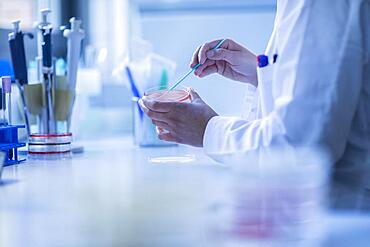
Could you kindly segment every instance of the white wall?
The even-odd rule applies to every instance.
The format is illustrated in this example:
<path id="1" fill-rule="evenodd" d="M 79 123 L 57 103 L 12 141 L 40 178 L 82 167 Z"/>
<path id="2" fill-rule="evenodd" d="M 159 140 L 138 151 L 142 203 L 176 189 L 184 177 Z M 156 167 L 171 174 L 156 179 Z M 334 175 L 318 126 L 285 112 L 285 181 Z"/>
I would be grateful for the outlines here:
<path id="1" fill-rule="evenodd" d="M 160 13 L 156 12 L 151 14 L 145 13 L 141 19 L 143 38 L 152 42 L 155 52 L 174 60 L 177 64 L 177 78 L 184 74 L 189 70 L 188 66 L 192 55 L 197 46 L 208 40 L 223 37 L 232 38 L 243 44 L 257 54 L 263 53 L 272 30 L 275 13 L 270 8 L 265 11 L 260 9 L 247 11 L 223 13 L 217 12 L 192 12 Z M 217 75 L 214 75 L 204 79 L 199 79 L 193 76 L 190 77 L 183 83 L 196 89 L 200 94 L 219 114 L 226 115 L 236 115 L 241 112 L 244 93 L 244 85 L 224 79 Z"/>

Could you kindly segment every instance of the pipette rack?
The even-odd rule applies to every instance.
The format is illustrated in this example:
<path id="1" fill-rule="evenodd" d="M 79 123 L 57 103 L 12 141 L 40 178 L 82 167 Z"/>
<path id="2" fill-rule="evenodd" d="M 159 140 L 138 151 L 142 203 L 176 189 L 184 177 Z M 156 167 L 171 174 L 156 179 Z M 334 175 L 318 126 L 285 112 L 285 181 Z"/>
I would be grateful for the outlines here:
<path id="1" fill-rule="evenodd" d="M 0 151 L 4 151 L 7 155 L 4 166 L 8 166 L 21 163 L 22 162 L 26 160 L 24 159 L 20 159 L 18 155 L 18 148 L 26 146 L 26 144 L 21 142 L 19 142 L 18 135 L 18 129 L 23 128 L 25 128 L 25 125 L 0 125 Z"/>

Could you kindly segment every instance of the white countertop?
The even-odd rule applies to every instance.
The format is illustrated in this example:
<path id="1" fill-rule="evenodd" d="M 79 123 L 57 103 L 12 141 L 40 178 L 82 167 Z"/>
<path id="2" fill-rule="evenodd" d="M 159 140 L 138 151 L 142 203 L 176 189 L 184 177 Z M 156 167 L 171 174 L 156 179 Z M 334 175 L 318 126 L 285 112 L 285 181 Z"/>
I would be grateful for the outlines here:
<path id="1" fill-rule="evenodd" d="M 210 201 L 217 191 L 216 185 L 220 186 L 230 170 L 219 165 L 204 155 L 201 149 L 186 147 L 139 148 L 132 145 L 131 137 L 121 138 L 84 143 L 85 152 L 68 160 L 55 161 L 28 161 L 22 164 L 5 168 L 0 186 L 0 247 L 27 246 L 212 246 L 207 236 L 207 217 Z M 328 231 L 322 246 L 370 246 L 370 215 L 359 215 L 348 213 L 332 213 L 325 218 L 328 225 Z M 185 155 L 183 154 L 195 155 L 195 161 L 187 164 L 156 164 L 148 162 L 148 158 L 166 155 Z"/>

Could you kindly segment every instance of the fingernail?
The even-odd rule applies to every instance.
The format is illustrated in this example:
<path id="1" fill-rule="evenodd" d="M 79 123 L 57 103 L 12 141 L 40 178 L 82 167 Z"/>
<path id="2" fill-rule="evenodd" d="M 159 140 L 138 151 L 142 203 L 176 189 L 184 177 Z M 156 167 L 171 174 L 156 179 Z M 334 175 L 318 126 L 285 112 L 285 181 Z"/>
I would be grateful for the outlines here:
<path id="1" fill-rule="evenodd" d="M 144 103 L 142 102 L 145 100 L 141 99 L 138 101 L 139 105 L 144 112 L 147 113 L 148 111 L 148 110 Z"/>
<path id="2" fill-rule="evenodd" d="M 212 58 L 215 54 L 216 53 L 212 50 L 211 50 L 207 52 L 207 56 L 208 58 Z"/>

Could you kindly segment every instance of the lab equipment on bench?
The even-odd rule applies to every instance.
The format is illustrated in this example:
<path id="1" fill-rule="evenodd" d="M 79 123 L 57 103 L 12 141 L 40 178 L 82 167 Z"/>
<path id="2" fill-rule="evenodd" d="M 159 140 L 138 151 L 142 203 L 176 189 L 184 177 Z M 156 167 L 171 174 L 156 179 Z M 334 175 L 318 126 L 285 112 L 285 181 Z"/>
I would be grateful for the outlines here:
<path id="1" fill-rule="evenodd" d="M 37 41 L 38 55 L 36 59 L 37 63 L 38 78 L 38 82 L 30 84 L 28 83 L 26 62 L 24 49 L 23 38 L 24 34 L 20 30 L 18 21 L 13 22 L 14 30 L 9 36 L 9 42 L 15 74 L 15 78 L 20 91 L 24 107 L 25 117 L 29 138 L 29 155 L 35 154 L 39 155 L 43 154 L 47 155 L 52 154 L 66 153 L 71 151 L 72 133 L 70 133 L 70 127 L 71 117 L 75 95 L 79 58 L 81 51 L 81 43 L 84 38 L 84 31 L 80 28 L 81 22 L 74 17 L 70 19 L 70 29 L 64 29 L 64 36 L 67 40 L 67 73 L 61 65 L 59 60 L 57 73 L 53 62 L 58 60 L 52 56 L 52 35 L 53 27 L 48 20 L 48 16 L 52 11 L 49 9 L 41 9 L 41 20 L 37 26 Z M 36 118 L 36 127 L 32 126 L 29 120 L 30 117 Z M 4 93 L 8 93 L 4 89 L 9 89 L 3 87 Z M 40 138 L 43 140 L 40 144 Z M 68 137 L 68 141 L 64 140 Z"/>
<path id="2" fill-rule="evenodd" d="M 47 22 L 47 16 L 51 11 L 47 9 L 41 11 L 42 15 L 43 21 L 38 27 L 40 34 L 41 32 L 42 41 L 41 45 L 42 49 L 42 65 L 43 83 L 44 89 L 45 111 L 44 119 L 45 125 L 45 129 L 46 133 L 56 133 L 56 125 L 54 116 L 53 99 L 54 80 L 53 76 L 52 51 L 52 45 L 51 34 L 53 28 L 51 24 Z"/>
<path id="3" fill-rule="evenodd" d="M 40 134 L 31 134 L 29 138 L 29 153 L 31 159 L 65 158 L 69 158 L 71 156 L 71 152 L 72 134 L 70 133 L 66 133 L 62 134 L 46 134 L 48 135 Z"/>
<path id="4" fill-rule="evenodd" d="M 129 83 L 130 83 L 130 88 L 134 98 L 141 98 L 141 96 L 138 89 L 132 73 L 130 68 L 128 64 L 125 68 Z M 143 119 L 144 114 L 141 108 L 139 106 L 137 109 L 139 113 L 140 117 L 141 122 Z"/>
<path id="5" fill-rule="evenodd" d="M 5 125 L 10 125 L 11 123 L 11 80 L 10 76 L 6 76 L 2 77 L 2 105 L 3 115 L 2 113 L 3 119 L 2 123 Z"/>
<path id="6" fill-rule="evenodd" d="M 168 155 L 170 156 L 149 157 L 148 160 L 149 162 L 157 164 L 182 164 L 194 162 L 196 159 L 195 155 L 181 155 L 183 156 L 175 155 Z"/>
<path id="7" fill-rule="evenodd" d="M 74 17 L 70 18 L 70 29 L 65 29 L 63 33 L 64 37 L 68 39 L 67 44 L 68 48 L 67 57 L 67 74 L 68 90 L 63 93 L 67 94 L 71 94 L 68 101 L 70 106 L 67 118 L 68 122 L 68 130 L 70 127 L 71 118 L 73 103 L 74 105 L 75 95 L 74 93 L 76 89 L 77 74 L 79 59 L 81 51 L 81 43 L 85 36 L 84 31 L 80 28 L 81 24 L 81 20 L 79 20 Z"/>
<path id="8" fill-rule="evenodd" d="M 2 151 L 0 151 L 0 181 L 2 176 L 3 167 L 5 163 L 6 155 L 6 153 Z"/>
<path id="9" fill-rule="evenodd" d="M 24 93 L 24 86 L 28 84 L 28 78 L 27 71 L 26 58 L 24 44 L 24 37 L 25 35 L 32 39 L 33 39 L 33 34 L 29 33 L 23 33 L 20 29 L 20 22 L 21 21 L 17 20 L 12 22 L 14 29 L 14 31 L 8 35 L 8 39 L 14 72 L 15 81 L 17 85 L 20 92 L 21 99 L 23 107 L 25 123 L 28 134 L 30 133 L 30 128 L 29 130 L 30 125 L 29 120 Z"/>
<path id="10" fill-rule="evenodd" d="M 133 126 L 133 140 L 134 144 L 143 147 L 167 146 L 174 146 L 178 144 L 176 144 L 160 140 L 157 136 L 156 126 L 152 122 L 152 121 L 146 114 L 140 115 L 140 111 L 142 111 L 141 106 L 140 108 L 139 102 L 140 98 L 136 97 L 132 97 L 132 101 Z"/>
<path id="11" fill-rule="evenodd" d="M 176 144 L 160 140 L 157 135 L 161 133 L 165 132 L 165 130 L 158 128 L 153 124 L 151 119 L 147 115 L 140 116 L 140 112 L 144 106 L 140 103 L 140 99 L 137 97 L 133 97 L 133 116 L 134 121 L 133 126 L 134 126 L 133 135 L 134 143 L 141 146 L 172 146 Z M 182 87 L 181 88 L 174 90 L 169 93 L 164 97 L 161 98 L 162 101 L 184 102 L 190 99 L 190 94 L 188 88 Z M 167 93 L 167 89 L 160 88 L 160 86 L 156 86 L 149 89 L 144 92 L 144 96 L 150 99 L 154 100 L 162 96 L 162 94 Z M 135 109 L 138 107 L 140 109 Z"/>
<path id="12" fill-rule="evenodd" d="M 1 79 L 2 90 L 1 98 L 1 102 L 2 114 L 3 118 L 0 127 L 0 151 L 4 152 L 6 155 L 4 163 L 4 166 L 8 165 L 17 164 L 25 160 L 18 157 L 18 148 L 25 146 L 27 144 L 19 142 L 18 137 L 18 128 L 23 128 L 26 126 L 20 125 L 12 125 L 11 116 L 11 80 L 10 76 L 2 76 Z"/>
<path id="13" fill-rule="evenodd" d="M 42 49 L 43 37 L 43 33 L 39 30 L 42 30 L 45 25 L 45 27 L 51 25 L 47 18 L 51 11 L 50 9 L 46 8 L 47 9 L 42 9 L 40 10 L 41 18 L 40 22 L 38 22 L 36 29 L 38 30 L 37 33 L 37 55 L 36 59 L 37 63 L 37 74 L 38 82 L 42 82 L 43 81 L 42 70 L 42 61 L 43 53 Z"/>
<path id="14" fill-rule="evenodd" d="M 132 98 L 132 134 L 134 144 L 143 147 L 168 146 L 175 146 L 176 144 L 163 141 L 157 137 L 156 129 L 150 118 L 145 115 L 138 103 L 139 99 L 143 96 L 148 89 L 152 88 L 158 90 L 167 89 L 168 81 L 172 79 L 175 73 L 176 64 L 167 58 L 161 56 L 152 52 L 150 43 L 142 40 L 133 40 L 131 50 L 130 56 L 125 58 L 114 71 L 113 74 L 117 81 L 123 82 L 126 86 L 131 94 Z"/>
<path id="15" fill-rule="evenodd" d="M 67 44 L 68 48 L 67 57 L 68 64 L 67 65 L 67 79 L 70 89 L 74 91 L 76 87 L 77 75 L 78 66 L 81 49 L 81 43 L 85 36 L 84 31 L 80 28 L 81 24 L 81 20 L 79 20 L 74 17 L 70 18 L 70 23 L 71 29 L 65 29 L 63 33 L 64 37 L 68 39 Z"/>
<path id="16" fill-rule="evenodd" d="M 4 166 L 12 165 L 21 163 L 22 162 L 26 160 L 18 156 L 18 148 L 25 147 L 27 143 L 19 142 L 18 134 L 18 130 L 26 127 L 23 125 L 0 125 L 0 151 L 5 152 L 6 156 Z"/>

